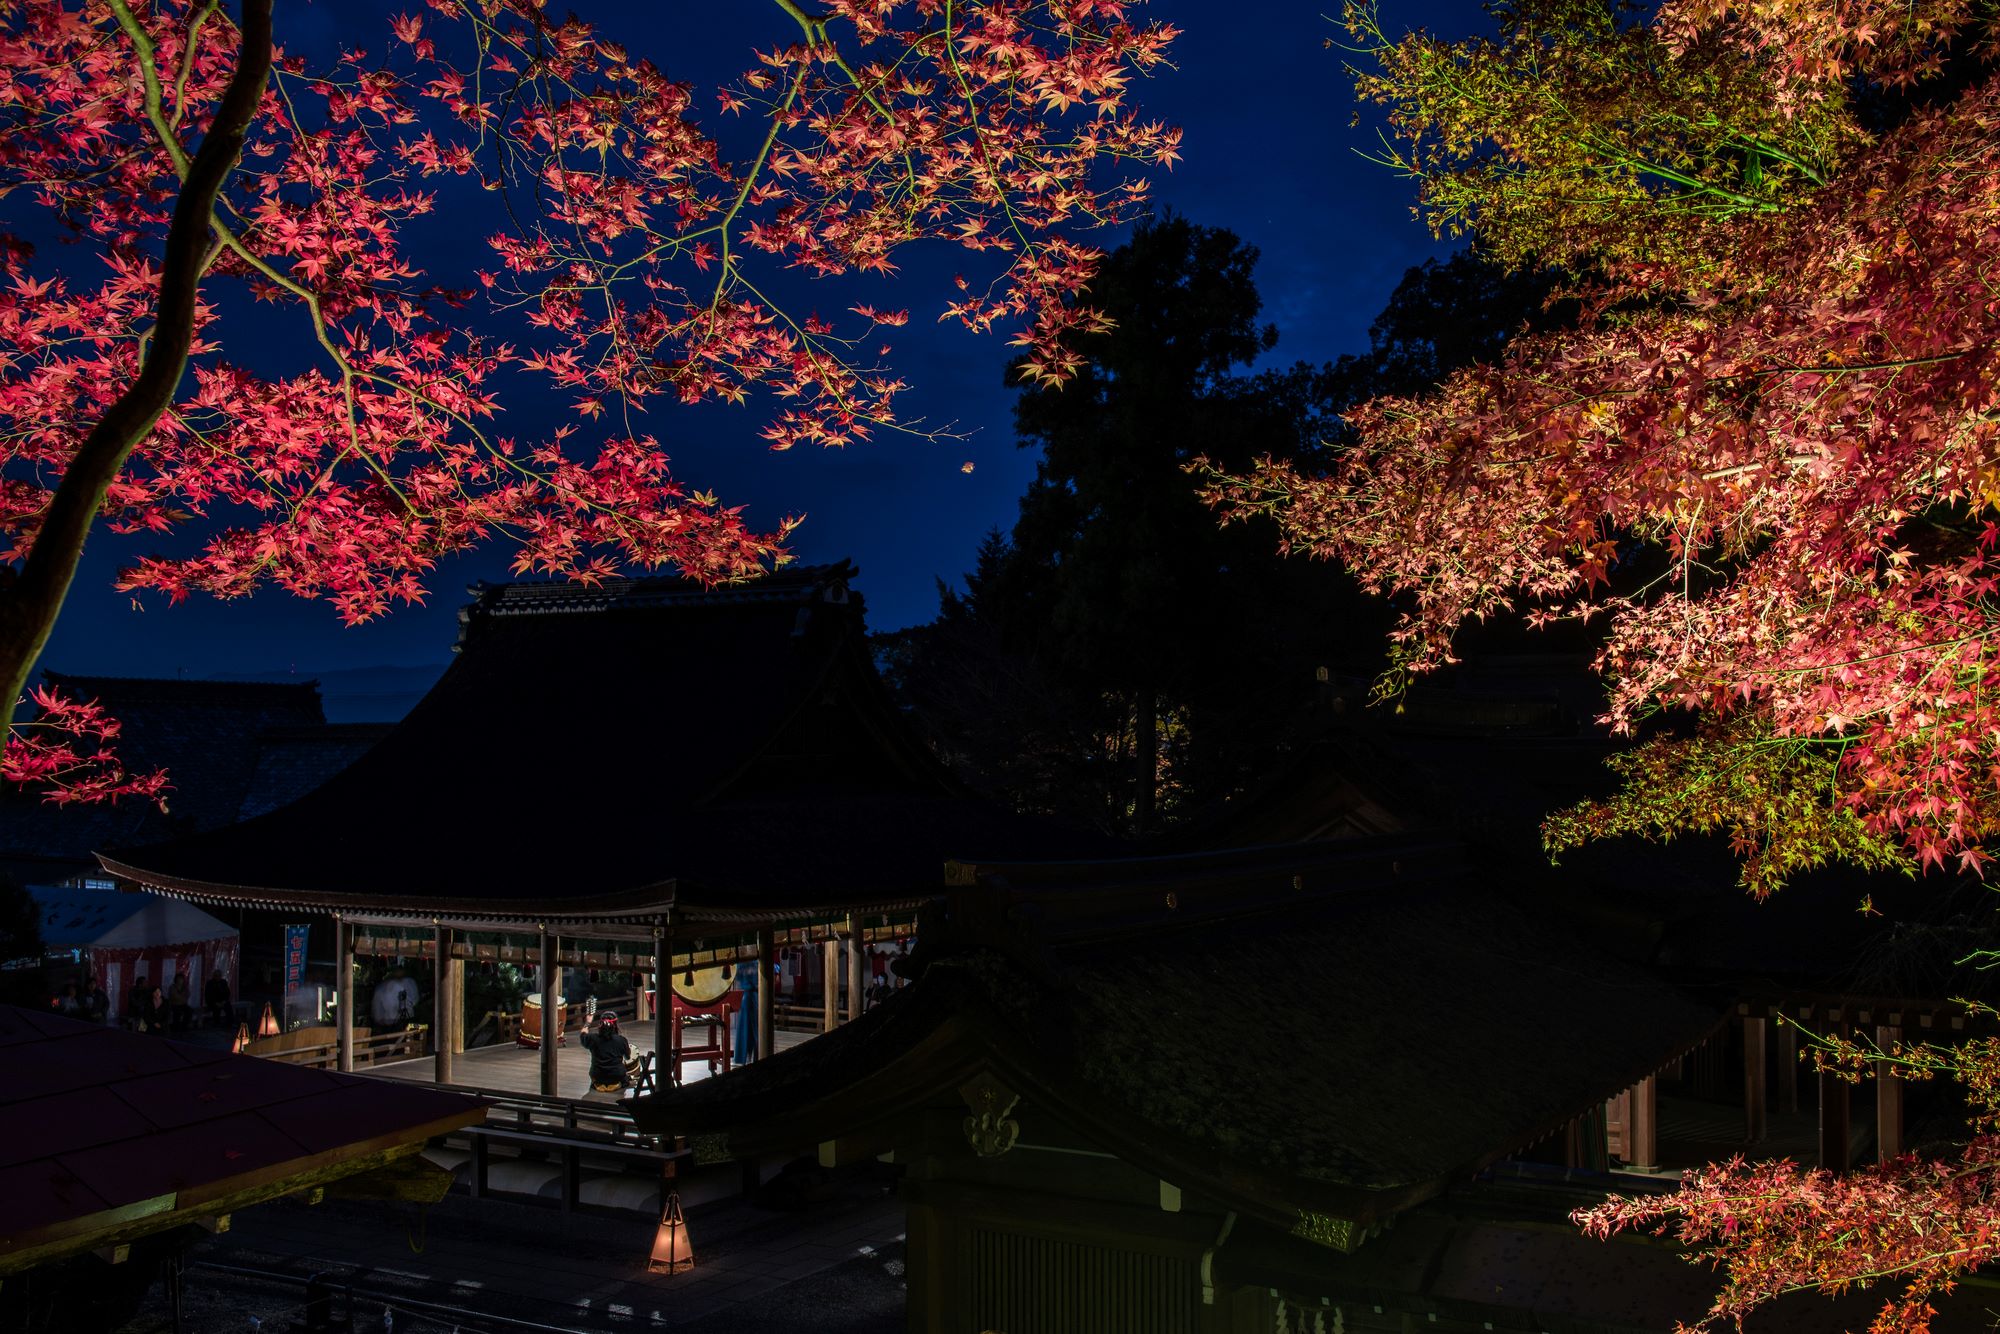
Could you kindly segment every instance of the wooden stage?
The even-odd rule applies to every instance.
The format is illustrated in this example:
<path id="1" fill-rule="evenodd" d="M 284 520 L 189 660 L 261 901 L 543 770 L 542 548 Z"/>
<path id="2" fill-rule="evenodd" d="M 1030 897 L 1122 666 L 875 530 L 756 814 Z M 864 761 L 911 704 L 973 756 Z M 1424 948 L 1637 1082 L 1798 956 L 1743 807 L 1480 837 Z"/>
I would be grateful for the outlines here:
<path id="1" fill-rule="evenodd" d="M 509 1042 L 472 1049 L 453 1056 L 454 1087 L 518 1095 L 540 1096 L 541 1052 Z M 588 1052 L 574 1040 L 558 1049 L 558 1097 L 581 1098 L 588 1094 Z M 432 1083 L 435 1070 L 433 1058 L 427 1057 L 380 1063 L 358 1069 L 357 1074 Z M 816 1037 L 816 1033 L 779 1030 L 776 1035 L 777 1049 L 785 1050 Z M 708 1077 L 707 1062 L 698 1061 L 687 1064 L 684 1075 L 688 1082 Z M 634 1042 L 635 1050 L 646 1051 L 644 1045 Z"/>

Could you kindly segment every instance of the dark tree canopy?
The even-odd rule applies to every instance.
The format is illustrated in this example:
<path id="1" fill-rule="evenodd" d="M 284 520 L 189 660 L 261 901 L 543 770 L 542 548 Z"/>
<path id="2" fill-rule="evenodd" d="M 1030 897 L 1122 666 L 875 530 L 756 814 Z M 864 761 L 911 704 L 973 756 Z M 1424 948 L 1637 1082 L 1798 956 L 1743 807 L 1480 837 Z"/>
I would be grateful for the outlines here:
<path id="1" fill-rule="evenodd" d="M 1310 437 L 1301 444 L 1336 451 L 1352 443 L 1342 413 L 1381 395 L 1421 396 L 1461 367 L 1495 361 L 1507 340 L 1518 332 L 1554 327 L 1574 319 L 1573 303 L 1548 303 L 1559 282 L 1553 273 L 1510 271 L 1473 250 L 1409 268 L 1369 328 L 1370 348 L 1317 368 L 1305 364 L 1259 377 L 1263 393 L 1281 398 Z"/>
<path id="2" fill-rule="evenodd" d="M 1542 319 L 1550 279 L 1512 276 L 1470 254 L 1409 269 L 1370 331 L 1370 349 L 1327 365 L 1250 372 L 1276 341 L 1253 280 L 1257 251 L 1232 233 L 1169 216 L 1141 229 L 1107 260 L 1089 298 L 1118 322 L 1112 332 L 1081 341 L 1084 364 L 1067 387 L 1024 390 L 1016 406 L 1020 444 L 1042 455 L 1011 534 L 989 533 L 960 594 L 942 585 L 938 621 L 878 641 L 884 672 L 949 763 L 1014 806 L 1138 835 L 1199 818 L 1251 784 L 1299 734 L 1313 695 L 1315 667 L 1364 676 L 1378 668 L 1387 612 L 1323 569 L 1280 558 L 1254 527 L 1218 528 L 1183 468 L 1197 454 L 1243 467 L 1263 454 L 1311 463 L 1344 447 L 1343 410 L 1385 392 L 1420 392 L 1461 364 L 1492 357 L 1515 330 Z"/>

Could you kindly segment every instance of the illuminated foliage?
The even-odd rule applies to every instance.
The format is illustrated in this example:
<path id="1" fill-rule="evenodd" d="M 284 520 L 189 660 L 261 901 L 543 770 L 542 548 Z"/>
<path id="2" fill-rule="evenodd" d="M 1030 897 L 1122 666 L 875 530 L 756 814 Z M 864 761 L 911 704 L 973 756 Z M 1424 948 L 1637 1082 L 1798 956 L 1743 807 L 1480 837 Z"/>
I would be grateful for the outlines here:
<path id="1" fill-rule="evenodd" d="M 1740 1157 L 1685 1174 L 1673 1194 L 1612 1199 L 1574 1215 L 1587 1232 L 1602 1239 L 1634 1226 L 1672 1236 L 1724 1273 L 1724 1284 L 1706 1317 L 1680 1331 L 1740 1328 L 1743 1317 L 1773 1299 L 1801 1289 L 1836 1295 L 1864 1287 L 1884 1286 L 1891 1293 L 1869 1327 L 1870 1334 L 1925 1334 L 1935 1310 L 1930 1299 L 1952 1291 L 1958 1279 L 2000 1258 L 2000 1039 L 1982 1038 L 1951 1046 L 1894 1042 L 1885 1048 L 1845 1039 L 1817 1038 L 1816 1064 L 1853 1083 L 1885 1065 L 1910 1082 L 1946 1077 L 1966 1090 L 1973 1107 L 1972 1136 L 1945 1158 L 1908 1153 L 1843 1174 L 1800 1167 L 1788 1161 L 1749 1163 Z"/>
<path id="2" fill-rule="evenodd" d="M 736 81 L 706 96 L 535 0 L 436 0 L 324 70 L 272 48 L 268 0 L 247 0 L 240 27 L 215 0 L 5 0 L 0 13 L 0 482 L 0 546 L 21 577 L 0 593 L 0 691 L 12 702 L 45 642 L 93 522 L 123 533 L 185 533 L 193 553 L 145 558 L 123 573 L 121 587 L 236 597 L 267 583 L 329 602 L 351 623 L 419 598 L 439 558 L 495 536 L 511 544 L 515 570 L 596 580 L 624 565 L 671 567 L 706 581 L 747 576 L 781 559 L 790 519 L 759 533 L 715 498 L 683 488 L 639 415 L 654 402 L 774 400 L 761 432 L 772 448 L 845 444 L 894 427 L 901 382 L 881 361 L 909 313 L 855 301 L 836 317 L 792 314 L 766 294 L 771 273 L 891 274 L 904 244 L 939 240 L 967 249 L 988 277 L 958 280 L 938 316 L 977 331 L 1008 328 L 1030 379 L 1060 383 L 1077 365 L 1063 338 L 1103 321 L 1079 295 L 1099 257 L 1079 235 L 1132 216 L 1147 189 L 1130 171 L 1175 160 L 1179 135 L 1128 105 L 1134 79 L 1161 66 L 1174 31 L 1103 0 L 836 0 L 818 13 L 770 0 L 775 40 Z M 473 210 L 492 192 L 464 273 L 426 275 L 411 261 L 411 228 L 435 209 Z M 507 434 L 500 413 L 509 395 L 555 391 L 571 418 L 540 440 Z M 265 348 L 273 318 L 289 322 L 303 370 L 271 375 Z M 75 238 L 54 263 L 23 240 L 54 223 Z M 741 155 L 726 152 L 703 118 L 752 124 Z M 238 323 L 247 298 L 281 308 L 255 326 Z"/>
<path id="3" fill-rule="evenodd" d="M 1598 313 L 1578 330 L 1517 338 L 1497 363 L 1465 370 L 1425 399 L 1380 398 L 1348 416 L 1358 443 L 1324 475 L 1273 461 L 1241 473 L 1204 472 L 1205 495 L 1229 518 L 1274 516 L 1288 549 L 1336 559 L 1408 610 L 1395 636 L 1403 665 L 1418 672 L 1450 661 L 1453 632 L 1463 621 L 1525 609 L 1531 621 L 1603 614 L 1610 622 L 1599 665 L 1612 680 L 1608 722 L 1625 732 L 1663 706 L 1751 720 L 1751 732 L 1782 743 L 1840 739 L 1834 801 L 1855 812 L 1862 829 L 1827 851 L 1881 864 L 1873 849 L 1895 840 L 1921 865 L 1978 868 L 2000 807 L 2000 692 L 1992 654 L 2000 454 L 2000 87 L 1989 71 L 1953 102 L 1916 106 L 1893 131 L 1856 145 L 1825 185 L 1766 210 L 1707 219 L 1704 238 L 1644 270 L 1647 299 L 1623 275 L 1659 220 L 1648 207 L 1629 211 L 1629 236 L 1598 241 L 1575 261 L 1601 260 L 1612 277 L 1596 287 Z M 1800 3 L 1699 33 L 1774 70 L 1823 7 Z M 1846 59 L 1768 79 L 1774 114 L 1835 101 L 1825 81 L 1850 70 Z M 1666 793 L 1711 780 L 1675 769 L 1716 759 L 1715 741 L 1654 750 L 1650 775 Z M 1646 588 L 1612 594 L 1606 582 L 1637 540 L 1662 552 L 1668 573 Z M 1757 830 L 1768 815 L 1748 808 L 1717 813 L 1724 828 Z M 1539 168 L 1503 138 L 1485 148 L 1532 178 Z M 1918 62 L 1908 43 L 1889 44 L 1890 74 L 1901 79 Z M 1670 63 L 1674 47 L 1652 29 L 1645 59 Z M 1794 855 L 1764 862 L 1757 874 L 1810 863 Z M 1668 5 L 1660 23 L 1682 24 L 1692 9 Z M 1628 815 L 1656 794 L 1633 790 Z"/>
<path id="4" fill-rule="evenodd" d="M 1362 93 L 1390 107 L 1394 160 L 1418 178 L 1422 211 L 1441 233 L 1469 230 L 1501 256 L 1580 274 L 1581 327 L 1516 337 L 1494 363 L 1461 371 L 1430 396 L 1379 398 L 1348 415 L 1351 446 L 1325 473 L 1270 459 L 1246 471 L 1197 465 L 1205 495 L 1228 520 L 1274 517 L 1286 549 L 1338 560 L 1404 611 L 1394 642 L 1404 673 L 1452 662 L 1453 633 L 1470 617 L 1604 618 L 1610 725 L 1626 734 L 1660 713 L 1694 720 L 1620 756 L 1621 794 L 1553 817 L 1543 831 L 1552 851 L 1604 836 L 1726 830 L 1758 895 L 1821 862 L 1983 870 L 2000 815 L 2000 311 L 2000 82 L 1988 62 L 2000 12 L 1981 0 L 1664 0 L 1649 20 L 1602 3 L 1526 0 L 1500 8 L 1501 40 L 1448 46 L 1420 37 L 1388 41 L 1369 9 L 1349 8 L 1349 28 L 1379 63 Z M 1723 1272 L 1722 1292 L 1699 1328 L 1718 1328 L 1788 1292 L 1886 1288 L 1875 1334 L 1918 1334 L 1954 1280 L 2000 1256 L 2000 1043 L 1944 1048 L 1828 1046 L 1821 1058 L 1855 1078 L 1880 1059 L 1964 1085 L 1976 1111 L 1968 1143 L 1839 1175 L 1741 1159 L 1689 1174 L 1672 1194 L 1611 1201 L 1578 1216 L 1599 1237 L 1639 1225 L 1668 1232 Z M 1896 103 L 1895 114 L 1864 121 L 1855 92 Z"/>

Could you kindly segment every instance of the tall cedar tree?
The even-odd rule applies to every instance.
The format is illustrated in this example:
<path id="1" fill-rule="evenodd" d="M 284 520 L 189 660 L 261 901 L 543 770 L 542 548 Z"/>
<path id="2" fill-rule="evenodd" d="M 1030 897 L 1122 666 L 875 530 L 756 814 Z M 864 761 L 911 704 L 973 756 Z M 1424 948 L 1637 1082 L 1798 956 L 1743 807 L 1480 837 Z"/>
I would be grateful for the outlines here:
<path id="1" fill-rule="evenodd" d="M 1744 857 L 1744 883 L 1761 895 L 1820 862 L 1983 869 L 2000 816 L 2000 522 L 2000 82 L 1989 63 L 2000 15 L 1988 0 L 1669 0 L 1652 10 L 1591 0 L 1522 0 L 1499 9 L 1500 38 L 1463 43 L 1385 36 L 1372 8 L 1348 9 L 1350 35 L 1373 60 L 1359 87 L 1390 110 L 1393 160 L 1417 178 L 1423 210 L 1439 232 L 1472 231 L 1500 257 L 1592 274 L 1582 327 L 1516 342 L 1499 363 L 1453 376 L 1438 394 L 1380 400 L 1350 415 L 1357 447 L 1333 469 L 1310 473 L 1276 460 L 1244 473 L 1212 469 L 1208 494 L 1230 518 L 1274 515 L 1289 548 L 1340 560 L 1370 585 L 1408 600 L 1396 645 L 1410 671 L 1449 662 L 1457 626 L 1525 605 L 1539 621 L 1598 614 L 1610 622 L 1599 665 L 1611 680 L 1609 722 L 1628 730 L 1653 711 L 1692 711 L 1699 725 L 1650 740 L 1621 757 L 1624 795 L 1557 816 L 1544 831 L 1552 849 L 1607 835 L 1727 829 Z M 1725 1285 L 1702 1327 L 1729 1323 L 1785 1292 L 1888 1285 L 1877 1332 L 1925 1330 L 1933 1294 L 2000 1256 L 2000 1043 L 1986 1039 L 1954 1047 L 1837 1048 L 1823 1057 L 1853 1076 L 1886 1058 L 1912 1076 L 1955 1075 L 1970 1095 L 1971 1137 L 1954 1156 L 1900 1158 L 1845 1176 L 1740 1160 L 1687 1175 L 1678 1193 L 1608 1204 L 1584 1215 L 1593 1232 L 1644 1224 L 1669 1229 L 1723 1268 Z M 1669 574 L 1636 593 L 1606 591 L 1634 539 L 1663 552 Z"/>
<path id="2" fill-rule="evenodd" d="M 1099 255 L 1080 237 L 1143 208 L 1142 167 L 1174 161 L 1179 132 L 1138 115 L 1129 94 L 1176 34 L 1125 6 L 1050 0 L 838 0 L 824 7 L 769 0 L 770 39 L 739 78 L 703 93 L 538 0 L 430 0 L 317 70 L 274 46 L 270 0 L 243 0 L 239 22 L 219 0 L 12 0 L 0 12 L 0 561 L 16 566 L 0 589 L 0 725 L 10 720 L 95 526 L 162 540 L 121 574 L 121 588 L 235 597 L 272 583 L 359 621 L 421 597 L 440 558 L 493 538 L 510 544 L 516 571 L 597 581 L 619 568 L 667 566 L 708 582 L 751 576 L 783 559 L 788 520 L 759 533 L 711 496 L 683 488 L 642 414 L 650 405 L 772 398 L 760 434 L 772 449 L 841 445 L 900 429 L 889 343 L 911 312 L 869 304 L 857 288 L 821 314 L 792 314 L 766 294 L 785 268 L 824 278 L 890 276 L 906 243 L 944 241 L 974 253 L 933 314 L 971 330 L 1011 329 L 1036 383 L 1060 383 L 1076 364 L 1064 338 L 1104 326 L 1081 292 Z M 109 757 L 116 726 L 82 702 L 38 698 L 40 733 L 10 736 L 0 773 L 78 799 L 159 790 L 159 776 L 123 776 Z M 493 223 L 455 272 L 427 275 L 412 264 L 411 231 L 433 210 Z M 503 426 L 504 401 L 524 392 L 566 404 L 570 418 L 536 439 Z M 74 240 L 53 258 L 23 240 L 55 228 Z M 290 330 L 296 358 L 263 356 L 272 327 Z M 245 326 L 236 316 L 253 299 L 282 313 Z"/>
<path id="3" fill-rule="evenodd" d="M 1511 273 L 1470 251 L 1409 269 L 1370 329 L 1370 348 L 1321 367 L 1302 363 L 1245 378 L 1233 362 L 1181 397 L 1131 404 L 1187 369 L 1159 348 L 1200 343 L 1180 322 L 1219 312 L 1238 327 L 1237 352 L 1261 343 L 1248 249 L 1234 238 L 1175 219 L 1141 233 L 1110 261 L 1108 274 L 1124 275 L 1117 332 L 1085 347 L 1091 399 L 1034 401 L 1039 420 L 1062 432 L 1022 505 L 1014 535 L 988 534 L 962 595 L 942 586 L 938 620 L 877 639 L 885 674 L 945 758 L 975 783 L 1016 807 L 1123 833 L 1134 829 L 1137 712 L 1133 694 L 1104 668 L 1113 650 L 1158 663 L 1154 827 L 1199 820 L 1256 782 L 1303 732 L 1317 666 L 1352 675 L 1377 671 L 1386 616 L 1346 582 L 1278 558 L 1261 536 L 1220 532 L 1190 499 L 1183 469 L 1190 449 L 1228 449 L 1243 462 L 1266 452 L 1307 465 L 1344 447 L 1342 412 L 1383 393 L 1420 393 L 1460 366 L 1492 357 L 1517 329 L 1546 319 L 1547 275 Z M 1146 526 L 1136 537 L 1115 527 L 1137 508 Z M 1176 293 L 1193 266 L 1206 293 Z M 1134 627 L 1132 589 L 1154 621 Z M 1161 542 L 1180 559 L 1160 564 Z M 1091 653 L 1076 651 L 1079 624 Z M 1114 300 L 1101 283 L 1092 299 Z"/>
<path id="4" fill-rule="evenodd" d="M 1257 252 L 1231 233 L 1170 216 L 1136 230 L 1132 240 L 1106 259 L 1090 297 L 1114 324 L 1112 331 L 1077 341 L 1078 373 L 1059 391 L 1029 387 L 1016 402 L 1015 419 L 1020 446 L 1042 451 L 1035 479 L 1022 501 L 1009 563 L 1014 638 L 1083 689 L 1117 701 L 1131 735 L 1128 796 L 1123 804 L 1131 832 L 1144 834 L 1156 828 L 1163 716 L 1224 668 L 1239 642 L 1227 621 L 1258 584 L 1252 571 L 1229 561 L 1220 545 L 1197 534 L 1212 528 L 1177 470 L 1200 452 L 1242 452 L 1246 422 L 1231 377 L 1276 343 L 1276 328 L 1257 322 L 1262 306 L 1252 278 Z"/>

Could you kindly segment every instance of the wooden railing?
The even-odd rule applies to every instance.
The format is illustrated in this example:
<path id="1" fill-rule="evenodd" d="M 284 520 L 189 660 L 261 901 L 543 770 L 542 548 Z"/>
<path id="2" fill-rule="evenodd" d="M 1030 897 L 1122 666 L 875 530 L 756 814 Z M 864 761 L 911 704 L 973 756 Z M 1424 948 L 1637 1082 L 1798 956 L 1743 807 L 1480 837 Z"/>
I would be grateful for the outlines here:
<path id="1" fill-rule="evenodd" d="M 429 1025 L 412 1025 L 405 1029 L 355 1035 L 354 1041 L 354 1063 L 357 1068 L 383 1062 L 421 1057 L 429 1052 Z M 270 1059 L 317 1069 L 334 1069 L 338 1066 L 339 1044 L 335 1042 L 297 1046 L 288 1050 L 253 1053 Z"/>
<path id="2" fill-rule="evenodd" d="M 469 1145 L 468 1188 L 475 1199 L 492 1193 L 489 1177 L 491 1150 L 496 1144 L 551 1156 L 561 1164 L 559 1203 L 564 1212 L 578 1207 L 585 1153 L 653 1164 L 670 1181 L 692 1157 L 684 1144 L 639 1132 L 629 1111 L 622 1104 L 586 1102 L 474 1089 L 490 1102 L 486 1123 L 454 1132 L 453 1138 L 462 1137 Z"/>
<path id="3" fill-rule="evenodd" d="M 824 1013 L 822 1005 L 818 1003 L 808 1005 L 789 1002 L 773 1002 L 773 1028 L 787 1031 L 820 1032 L 824 1026 Z"/>
<path id="4" fill-rule="evenodd" d="M 488 1020 L 495 1024 L 495 1042 L 506 1043 L 516 1041 L 522 1019 L 522 1011 L 490 1011 L 479 1027 L 483 1029 Z M 617 1012 L 625 1024 L 631 1022 L 635 1013 L 635 997 L 631 992 L 615 996 L 598 999 L 598 1009 Z M 578 1002 L 564 1005 L 563 1031 L 565 1035 L 579 1031 L 584 1026 L 587 1002 Z M 469 1034 L 467 1043 L 468 1049 L 474 1045 Z"/>

